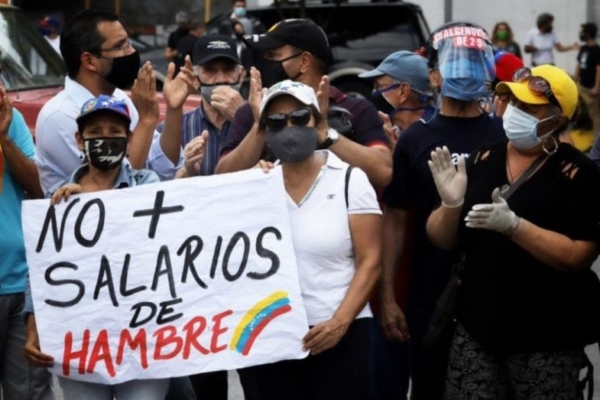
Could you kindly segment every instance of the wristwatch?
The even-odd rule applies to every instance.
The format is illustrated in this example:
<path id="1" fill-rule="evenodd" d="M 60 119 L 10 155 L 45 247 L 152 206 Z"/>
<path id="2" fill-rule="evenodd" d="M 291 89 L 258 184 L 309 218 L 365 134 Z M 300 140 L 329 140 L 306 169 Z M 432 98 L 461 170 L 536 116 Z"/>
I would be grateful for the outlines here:
<path id="1" fill-rule="evenodd" d="M 327 132 L 327 136 L 326 140 L 322 143 L 321 147 L 322 149 L 326 149 L 330 147 L 330 146 L 338 141 L 340 135 L 338 131 L 333 128 L 329 128 Z"/>

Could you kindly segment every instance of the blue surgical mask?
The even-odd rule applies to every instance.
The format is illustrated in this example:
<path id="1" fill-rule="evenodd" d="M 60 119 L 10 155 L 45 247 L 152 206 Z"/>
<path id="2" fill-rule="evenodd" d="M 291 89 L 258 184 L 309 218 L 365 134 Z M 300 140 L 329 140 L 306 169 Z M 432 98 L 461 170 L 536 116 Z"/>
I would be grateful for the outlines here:
<path id="1" fill-rule="evenodd" d="M 246 8 L 244 7 L 235 7 L 234 10 L 235 17 L 242 18 L 246 17 Z"/>
<path id="2" fill-rule="evenodd" d="M 474 101 L 486 97 L 487 91 L 484 81 L 477 77 L 462 77 L 454 78 L 452 77 L 448 78 L 444 77 L 442 82 L 441 91 L 441 96 L 448 97 L 463 101 Z"/>
<path id="3" fill-rule="evenodd" d="M 553 116 L 540 120 L 512 105 L 508 104 L 505 112 L 503 116 L 503 126 L 507 137 L 514 146 L 519 149 L 530 149 L 540 144 L 555 131 L 552 130 L 541 137 L 538 137 L 537 132 L 537 127 L 539 123 L 546 121 L 555 117 Z"/>

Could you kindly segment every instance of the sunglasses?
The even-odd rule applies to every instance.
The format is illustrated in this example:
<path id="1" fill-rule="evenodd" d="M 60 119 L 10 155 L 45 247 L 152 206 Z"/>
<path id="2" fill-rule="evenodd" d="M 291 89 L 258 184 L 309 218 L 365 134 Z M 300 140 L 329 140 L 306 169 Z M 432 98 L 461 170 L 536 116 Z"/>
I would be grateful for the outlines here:
<path id="1" fill-rule="evenodd" d="M 562 111 L 562 108 L 552 90 L 549 82 L 545 79 L 541 77 L 537 76 L 532 76 L 532 73 L 530 69 L 525 67 L 519 69 L 514 73 L 513 78 L 514 82 L 522 83 L 528 80 L 528 88 L 534 95 L 539 96 L 545 96 L 551 104 L 555 106 Z"/>
<path id="2" fill-rule="evenodd" d="M 264 123 L 267 129 L 273 132 L 278 132 L 285 128 L 289 119 L 291 125 L 303 127 L 309 123 L 312 113 L 311 109 L 307 107 L 308 108 L 301 108 L 293 111 L 288 114 L 280 113 L 274 113 L 266 115 L 263 119 L 263 123 Z"/>

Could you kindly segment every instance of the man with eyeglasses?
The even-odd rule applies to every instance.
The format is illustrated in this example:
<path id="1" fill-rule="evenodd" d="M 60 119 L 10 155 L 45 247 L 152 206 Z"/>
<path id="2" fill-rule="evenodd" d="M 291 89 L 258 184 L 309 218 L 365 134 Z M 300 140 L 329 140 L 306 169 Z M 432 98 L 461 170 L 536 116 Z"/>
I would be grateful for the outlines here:
<path id="1" fill-rule="evenodd" d="M 125 102 L 129 108 L 132 135 L 128 147 L 128 161 L 134 169 L 153 168 L 151 162 L 147 161 L 159 115 L 158 102 L 156 94 L 156 81 L 151 64 L 147 62 L 141 68 L 139 55 L 132 46 L 125 30 L 115 14 L 96 10 L 86 10 L 78 13 L 67 21 L 61 35 L 60 49 L 67 68 L 68 75 L 65 79 L 65 88 L 42 107 L 36 123 L 36 161 L 43 193 L 70 176 L 84 161 L 84 155 L 78 148 L 75 135 L 78 129 L 76 120 L 84 103 L 90 99 L 104 94 Z M 188 378 L 172 378 L 167 398 L 188 399 L 194 398 Z M 187 85 L 183 82 L 185 74 L 181 74 L 175 79 L 170 79 L 163 85 L 163 95 L 174 97 L 180 92 L 186 90 Z M 131 88 L 131 99 L 123 90 Z"/>
<path id="2" fill-rule="evenodd" d="M 128 159 L 134 169 L 144 168 L 159 114 L 156 94 L 155 79 L 151 64 L 147 63 L 140 69 L 140 56 L 131 45 L 127 33 L 115 14 L 92 10 L 86 10 L 77 14 L 65 24 L 61 37 L 61 53 L 66 65 L 68 75 L 65 79 L 65 88 L 44 105 L 39 114 L 36 125 L 36 136 L 37 162 L 42 188 L 46 191 L 69 176 L 83 161 L 84 157 L 77 147 L 75 137 L 77 126 L 75 120 L 84 102 L 90 98 L 105 94 L 126 102 L 130 110 L 132 135 Z M 129 89 L 133 84 L 131 98 L 121 89 Z"/>
<path id="3" fill-rule="evenodd" d="M 202 97 L 201 105 L 196 109 L 183 114 L 182 107 L 188 94 L 181 93 L 177 96 L 165 96 L 169 105 L 164 123 L 159 125 L 157 129 L 162 134 L 154 140 L 150 156 L 153 169 L 163 180 L 174 178 L 179 169 L 178 177 L 214 174 L 221 149 L 231 138 L 230 126 L 236 112 L 245 103 L 239 91 L 245 75 L 245 71 L 241 64 L 237 54 L 235 42 L 229 35 L 205 35 L 196 42 L 193 52 L 193 67 Z"/>
<path id="4" fill-rule="evenodd" d="M 427 62 L 425 58 L 415 53 L 408 51 L 399 51 L 391 54 L 382 61 L 376 69 L 359 74 L 360 78 L 367 79 L 373 82 L 373 92 L 371 96 L 371 101 L 377 109 L 384 125 L 384 129 L 390 139 L 392 151 L 395 146 L 399 133 L 420 119 L 429 120 L 433 114 L 435 110 L 431 105 L 433 95 L 429 81 Z"/>

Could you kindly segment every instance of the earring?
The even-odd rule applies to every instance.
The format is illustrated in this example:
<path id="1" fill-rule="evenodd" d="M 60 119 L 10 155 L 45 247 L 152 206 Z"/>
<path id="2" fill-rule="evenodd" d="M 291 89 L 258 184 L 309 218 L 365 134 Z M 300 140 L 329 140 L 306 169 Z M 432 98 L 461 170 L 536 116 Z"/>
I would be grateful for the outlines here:
<path id="1" fill-rule="evenodd" d="M 542 144 L 542 148 L 545 153 L 550 156 L 551 155 L 555 154 L 558 150 L 559 144 L 557 140 L 554 136 L 548 136 L 543 140 Z M 552 139 L 553 143 L 553 147 L 551 151 L 546 148 L 546 143 L 548 139 Z"/>

